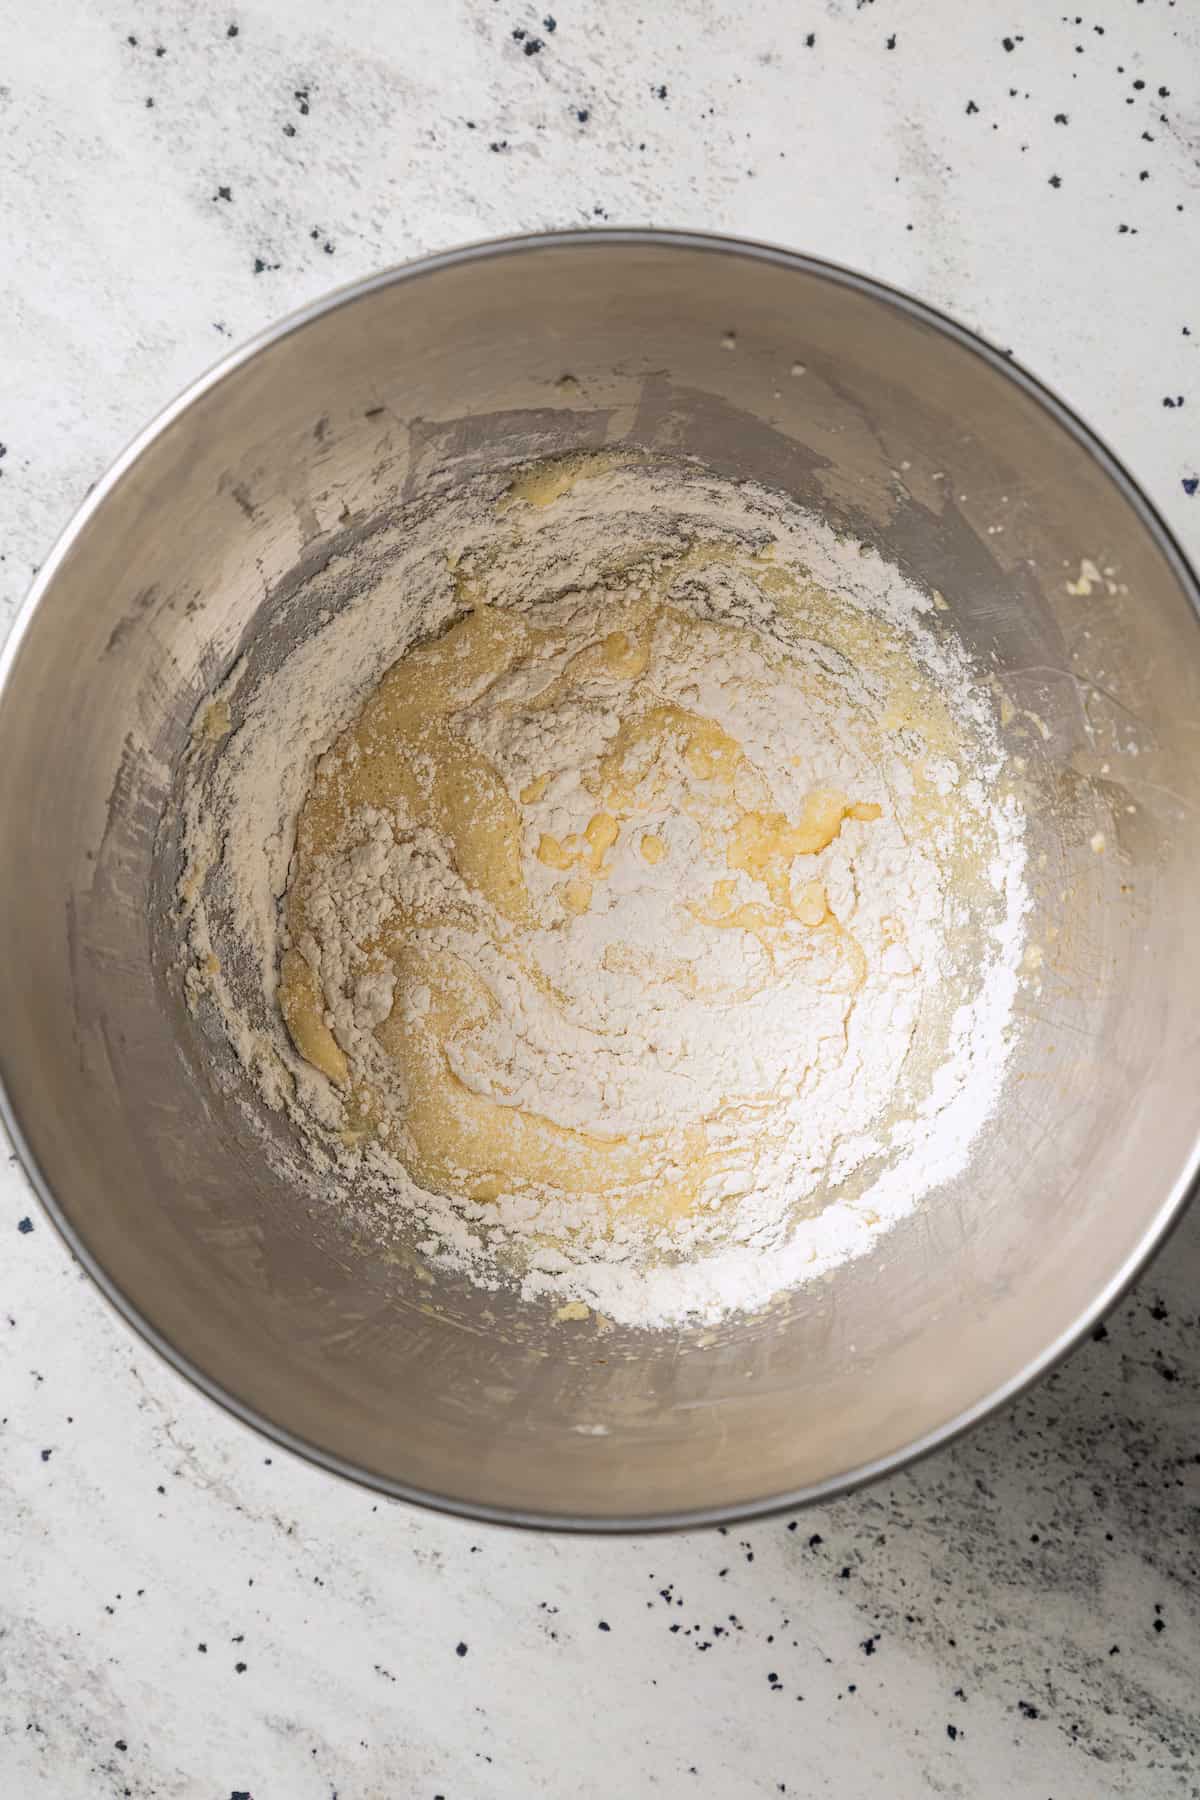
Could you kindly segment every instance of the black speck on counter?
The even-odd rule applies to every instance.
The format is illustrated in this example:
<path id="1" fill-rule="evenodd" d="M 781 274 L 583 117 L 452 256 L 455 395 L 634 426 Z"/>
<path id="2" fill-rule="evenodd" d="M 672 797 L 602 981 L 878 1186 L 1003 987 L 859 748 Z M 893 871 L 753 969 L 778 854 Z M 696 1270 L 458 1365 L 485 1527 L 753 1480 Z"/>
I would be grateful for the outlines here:
<path id="1" fill-rule="evenodd" d="M 128 1748 L 127 1741 L 119 1737 L 114 1743 L 114 1748 L 125 1753 Z"/>
<path id="2" fill-rule="evenodd" d="M 232 192 L 230 186 L 218 186 L 213 202 L 217 201 L 232 202 Z"/>
<path id="3" fill-rule="evenodd" d="M 206 1643 L 200 1641 L 197 1645 L 197 1651 L 200 1653 L 207 1654 L 208 1647 Z"/>
<path id="4" fill-rule="evenodd" d="M 290 123 L 286 123 L 282 128 L 284 135 L 291 137 L 296 136 L 296 129 L 294 125 Z"/>
<path id="5" fill-rule="evenodd" d="M 523 52 L 526 57 L 531 57 L 539 54 L 544 47 L 544 40 L 535 36 L 526 38 L 523 45 Z"/>
<path id="6" fill-rule="evenodd" d="M 651 91 L 654 97 L 660 100 L 665 100 L 668 96 L 668 87 L 664 84 L 652 86 Z"/>
<path id="7" fill-rule="evenodd" d="M 52 1449 L 48 1448 L 41 1449 L 41 1459 L 43 1463 L 48 1463 L 52 1455 Z"/>
<path id="8" fill-rule="evenodd" d="M 557 29 L 557 20 L 553 15 L 547 14 L 542 21 L 543 28 L 549 34 L 553 34 Z"/>
<path id="9" fill-rule="evenodd" d="M 131 34 L 127 38 L 127 44 L 133 47 L 137 47 L 138 43 L 138 40 L 136 36 Z"/>
<path id="10" fill-rule="evenodd" d="M 1109 1334 L 1107 1327 L 1102 1322 L 1093 1331 L 1091 1335 L 1093 1342 L 1104 1342 L 1108 1340 Z"/>
<path id="11" fill-rule="evenodd" d="M 590 117 L 590 110 L 586 108 L 576 109 L 576 116 L 579 123 L 583 124 L 587 123 Z"/>
<path id="12" fill-rule="evenodd" d="M 598 1623 L 598 1629 L 603 1632 L 610 1632 L 611 1628 L 608 1622 L 604 1620 L 600 1620 Z"/>
<path id="13" fill-rule="evenodd" d="M 297 101 L 299 113 L 303 116 L 307 116 L 310 111 L 310 92 L 308 88 L 293 90 L 293 98 Z"/>
<path id="14" fill-rule="evenodd" d="M 499 141 L 494 141 L 489 144 L 489 150 L 496 154 L 508 150 L 508 140 L 501 140 Z"/>
<path id="15" fill-rule="evenodd" d="M 815 1533 L 809 1536 L 808 1543 L 809 1548 L 819 1548 L 824 1542 L 823 1537 L 819 1534 Z"/>
<path id="16" fill-rule="evenodd" d="M 969 99 L 967 103 L 965 110 L 967 116 L 978 114 L 980 109 L 973 99 Z"/>
<path id="17" fill-rule="evenodd" d="M 1067 126 L 1069 123 L 1069 116 L 1065 113 L 1059 113 L 1054 116 L 1054 122 L 1060 125 Z"/>
<path id="18" fill-rule="evenodd" d="M 1054 174 L 1049 177 L 1049 184 L 1053 189 L 1058 189 L 1062 186 L 1061 176 Z"/>
<path id="19" fill-rule="evenodd" d="M 811 32 L 805 35 L 804 43 L 805 47 L 810 49 L 815 47 L 816 39 L 816 34 Z"/>
<path id="20" fill-rule="evenodd" d="M 239 26 L 235 23 L 231 23 L 227 28 L 226 34 L 228 38 L 236 38 L 239 34 Z"/>
<path id="21" fill-rule="evenodd" d="M 949 1740 L 953 1742 L 957 1740 L 959 1733 L 958 1729 L 953 1723 L 948 1723 L 946 1727 L 946 1734 Z"/>
<path id="22" fill-rule="evenodd" d="M 468 1646 L 465 1642 L 461 1641 L 456 1646 L 456 1655 L 460 1658 L 465 1657 L 468 1653 Z"/>
<path id="23" fill-rule="evenodd" d="M 885 48 L 890 51 L 896 49 L 897 39 L 896 34 L 892 34 L 886 39 Z"/>
<path id="24" fill-rule="evenodd" d="M 1041 1716 L 1038 1707 L 1027 1701 L 1023 1699 L 1018 1701 L 1018 1709 L 1024 1717 L 1030 1720 L 1036 1720 Z"/>
<path id="25" fill-rule="evenodd" d="M 167 54 L 165 46 L 160 45 L 155 48 L 155 54 L 156 58 L 162 58 Z"/>
<path id="26" fill-rule="evenodd" d="M 153 97 L 146 97 L 144 104 L 146 108 L 153 108 L 155 104 Z"/>
<path id="27" fill-rule="evenodd" d="M 22 1234 L 26 1235 L 30 1233 L 34 1230 L 34 1225 L 31 1217 L 24 1217 L 18 1223 L 18 1231 Z M 0 458 L 6 453 L 6 446 L 0 444 Z"/>
<path id="28" fill-rule="evenodd" d="M 249 1791 L 243 1790 L 233 1790 L 230 1795 L 230 1800 L 254 1800 Z"/>
<path id="29" fill-rule="evenodd" d="M 1200 477 L 1193 476 L 1182 478 L 1182 485 L 1184 493 L 1190 497 L 1194 497 L 1200 489 Z"/>
<path id="30" fill-rule="evenodd" d="M 246 1672 L 248 1666 L 243 1660 L 235 1663 L 234 1667 L 236 1672 L 239 1674 Z"/>
<path id="31" fill-rule="evenodd" d="M 876 1652 L 876 1647 L 879 1641 L 879 1634 L 875 1634 L 862 1641 L 861 1648 L 866 1656 L 873 1656 Z"/>

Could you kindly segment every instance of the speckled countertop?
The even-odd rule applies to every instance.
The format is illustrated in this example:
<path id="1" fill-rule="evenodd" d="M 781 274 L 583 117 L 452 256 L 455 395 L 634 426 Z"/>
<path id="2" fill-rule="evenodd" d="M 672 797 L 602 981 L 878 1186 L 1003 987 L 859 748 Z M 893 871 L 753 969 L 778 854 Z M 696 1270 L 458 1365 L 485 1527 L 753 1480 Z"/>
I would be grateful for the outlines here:
<path id="1" fill-rule="evenodd" d="M 1193 1211 L 1134 1294 L 1055 1378 L 958 1446 L 889 1483 L 791 1520 L 669 1539 L 581 1543 L 511 1535 L 390 1506 L 302 1466 L 214 1410 L 132 1339 L 68 1259 L 10 1157 L 0 1182 L 0 1794 L 71 1800 L 436 1800 L 656 1794 L 1065 1800 L 1200 1795 L 1200 1211 Z M 433 247 L 513 230 L 602 221 L 707 227 L 775 240 L 858 265 L 953 311 L 1055 385 L 1125 457 L 1195 557 L 1200 550 L 1200 22 L 1192 0 L 1103 0 L 1080 13 L 1023 0 L 760 0 L 752 6 L 552 0 L 554 14 L 511 1 L 305 0 L 41 0 L 6 12 L 0 57 L 0 625 L 72 508 L 133 431 L 224 348 L 332 284 Z"/>

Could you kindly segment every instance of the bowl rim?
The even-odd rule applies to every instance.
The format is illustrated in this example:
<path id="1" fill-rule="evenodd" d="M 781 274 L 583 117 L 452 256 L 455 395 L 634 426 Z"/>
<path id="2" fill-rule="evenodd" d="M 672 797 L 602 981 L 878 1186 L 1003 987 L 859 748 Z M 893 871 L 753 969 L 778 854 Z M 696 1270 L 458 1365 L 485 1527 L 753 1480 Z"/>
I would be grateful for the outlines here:
<path id="1" fill-rule="evenodd" d="M 1200 623 L 1200 580 L 1157 508 L 1098 434 L 1047 385 L 974 330 L 891 284 L 842 264 L 768 242 L 700 231 L 611 226 L 508 235 L 464 244 L 398 264 L 332 290 L 285 315 L 234 348 L 181 390 L 130 442 L 88 493 L 54 543 L 15 615 L 0 651 L 0 707 L 11 680 L 25 634 L 78 537 L 142 454 L 197 400 L 264 350 L 322 317 L 383 288 L 463 265 L 563 248 L 598 254 L 613 246 L 708 252 L 801 272 L 876 300 L 939 333 L 1009 380 L 1056 422 L 1094 461 L 1122 495 L 1172 571 Z M 767 1517 L 836 1497 L 903 1469 L 953 1441 L 1021 1394 L 1064 1359 L 1123 1296 L 1180 1219 L 1200 1180 L 1200 1130 L 1179 1173 L 1139 1241 L 1078 1318 L 994 1391 L 920 1438 L 886 1454 L 797 1489 L 721 1506 L 699 1506 L 658 1513 L 603 1516 L 494 1505 L 416 1487 L 362 1466 L 293 1433 L 218 1384 L 159 1332 L 103 1268 L 63 1210 L 22 1131 L 11 1097 L 0 1072 L 0 1116 L 36 1197 L 65 1244 L 124 1323 L 201 1394 L 284 1450 L 358 1486 L 441 1513 L 486 1523 L 601 1536 L 703 1528 Z"/>

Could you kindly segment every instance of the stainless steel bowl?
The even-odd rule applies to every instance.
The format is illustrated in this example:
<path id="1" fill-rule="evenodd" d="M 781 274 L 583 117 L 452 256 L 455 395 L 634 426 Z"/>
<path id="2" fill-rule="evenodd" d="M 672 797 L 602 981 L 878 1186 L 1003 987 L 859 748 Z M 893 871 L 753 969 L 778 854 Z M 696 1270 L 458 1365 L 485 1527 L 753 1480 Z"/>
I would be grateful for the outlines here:
<path id="1" fill-rule="evenodd" d="M 88 499 L 44 568 L 4 651 L 0 720 L 0 1064 L 7 1121 L 42 1199 L 67 1241 L 127 1320 L 207 1393 L 293 1450 L 386 1492 L 486 1518 L 569 1527 L 644 1527 L 722 1520 L 834 1493 L 945 1441 L 1048 1367 L 1111 1303 L 1182 1207 L 1197 1165 L 1200 1071 L 1193 908 L 1200 877 L 1200 653 L 1196 584 L 1160 521 L 1113 458 L 1058 402 L 1001 356 L 930 310 L 849 272 L 766 248 L 692 236 L 608 231 L 502 242 L 435 257 L 345 290 L 276 327 L 205 376 L 141 437 Z M 372 532 L 435 471 L 612 443 L 680 451 L 791 492 L 946 597 L 954 625 L 1003 686 L 1008 732 L 1032 796 L 1036 941 L 1045 958 L 1022 1003 L 1024 1029 L 1002 1111 L 965 1172 L 863 1260 L 749 1325 L 659 1336 L 554 1323 L 546 1312 L 383 1265 L 327 1208 L 306 1213 L 255 1153 L 238 1110 L 196 1073 L 205 1049 L 165 976 L 155 836 L 196 705 L 257 633 L 299 630 L 310 581 L 334 553 L 365 554 Z"/>

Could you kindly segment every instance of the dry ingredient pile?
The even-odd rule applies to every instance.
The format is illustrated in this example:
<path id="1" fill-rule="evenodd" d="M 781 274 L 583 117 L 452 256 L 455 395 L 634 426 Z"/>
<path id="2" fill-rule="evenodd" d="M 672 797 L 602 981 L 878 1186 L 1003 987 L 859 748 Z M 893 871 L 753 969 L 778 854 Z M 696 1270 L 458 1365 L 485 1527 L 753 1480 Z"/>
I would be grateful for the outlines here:
<path id="1" fill-rule="evenodd" d="M 262 1099 L 293 1114 L 304 1156 L 331 1174 L 342 1201 L 408 1234 L 431 1263 L 633 1325 L 657 1326 L 745 1311 L 875 1245 L 882 1230 L 963 1167 L 1003 1083 L 1026 905 L 1020 808 L 1007 796 L 987 693 L 954 641 L 932 629 L 938 607 L 888 565 L 781 498 L 679 463 L 606 455 L 552 463 L 456 491 L 399 531 L 388 567 L 267 675 L 240 666 L 200 718 L 188 776 L 188 864 L 181 887 L 193 1008 L 223 1027 Z M 227 968 L 253 971 L 238 992 Z"/>

